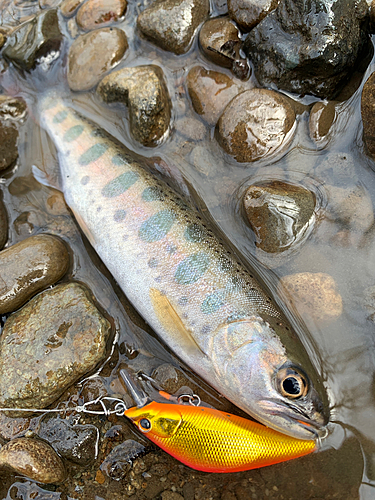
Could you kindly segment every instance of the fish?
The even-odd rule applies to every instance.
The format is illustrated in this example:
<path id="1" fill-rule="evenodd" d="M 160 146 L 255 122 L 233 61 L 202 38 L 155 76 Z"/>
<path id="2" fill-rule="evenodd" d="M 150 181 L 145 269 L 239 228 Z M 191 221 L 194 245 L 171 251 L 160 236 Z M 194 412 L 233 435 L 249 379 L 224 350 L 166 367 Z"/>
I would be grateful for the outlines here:
<path id="1" fill-rule="evenodd" d="M 171 350 L 195 372 L 229 400 L 260 422 L 280 432 L 297 438 L 309 440 L 325 435 L 329 414 L 328 397 L 322 380 L 297 334 L 263 283 L 253 272 L 242 264 L 220 236 L 191 204 L 147 168 L 151 160 L 136 155 L 95 123 L 76 111 L 68 100 L 56 95 L 41 99 L 39 105 L 40 126 L 48 133 L 58 152 L 59 174 L 49 173 L 50 184 L 61 190 L 80 227 L 129 300 Z"/>

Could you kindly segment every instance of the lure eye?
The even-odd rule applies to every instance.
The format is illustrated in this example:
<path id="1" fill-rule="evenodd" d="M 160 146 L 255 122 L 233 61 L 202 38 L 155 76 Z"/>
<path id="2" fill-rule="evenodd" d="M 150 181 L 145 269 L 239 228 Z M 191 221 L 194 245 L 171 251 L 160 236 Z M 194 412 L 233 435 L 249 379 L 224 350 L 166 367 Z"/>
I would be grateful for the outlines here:
<path id="1" fill-rule="evenodd" d="M 281 395 L 290 399 L 298 399 L 302 397 L 306 396 L 309 387 L 308 382 L 306 376 L 297 369 L 289 367 L 280 370 L 277 375 L 277 383 L 278 389 Z"/>
<path id="2" fill-rule="evenodd" d="M 139 422 L 139 429 L 143 432 L 147 432 L 151 430 L 151 424 L 150 420 L 146 418 L 142 418 Z"/>

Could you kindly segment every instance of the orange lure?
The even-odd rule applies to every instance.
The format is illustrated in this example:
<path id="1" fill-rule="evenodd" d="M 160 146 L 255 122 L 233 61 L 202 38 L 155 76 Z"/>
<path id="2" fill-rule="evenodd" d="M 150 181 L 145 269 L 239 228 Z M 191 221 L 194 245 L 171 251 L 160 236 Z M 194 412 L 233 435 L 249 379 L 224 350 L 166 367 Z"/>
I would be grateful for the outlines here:
<path id="1" fill-rule="evenodd" d="M 316 442 L 311 440 L 300 440 L 277 432 L 263 425 L 241 417 L 205 407 L 180 404 L 173 404 L 152 402 L 140 408 L 134 407 L 125 411 L 125 416 L 131 420 L 138 428 L 144 434 L 153 442 L 165 451 L 186 465 L 200 471 L 225 473 L 242 471 L 265 466 L 293 459 L 313 452 L 317 446 Z"/>

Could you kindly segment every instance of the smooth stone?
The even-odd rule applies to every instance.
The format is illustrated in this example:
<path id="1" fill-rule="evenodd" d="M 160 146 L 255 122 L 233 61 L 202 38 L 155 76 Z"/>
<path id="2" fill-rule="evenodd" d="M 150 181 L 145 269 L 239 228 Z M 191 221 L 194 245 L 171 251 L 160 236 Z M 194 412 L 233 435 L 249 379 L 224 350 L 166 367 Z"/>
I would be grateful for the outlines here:
<path id="1" fill-rule="evenodd" d="M 32 236 L 0 252 L 0 314 L 8 313 L 16 310 L 35 294 L 57 282 L 68 271 L 70 260 L 69 255 L 66 245 L 58 237 L 46 234 L 39 234 L 41 235 Z"/>
<path id="2" fill-rule="evenodd" d="M 311 139 L 313 139 L 316 144 L 321 146 L 325 145 L 329 137 L 328 135 L 333 124 L 337 117 L 336 107 L 338 103 L 335 101 L 321 101 L 314 104 L 310 112 L 309 123 L 309 130 Z"/>
<path id="3" fill-rule="evenodd" d="M 2 54 L 7 60 L 12 62 L 21 69 L 28 71 L 32 69 L 38 61 L 41 58 L 52 52 L 59 52 L 62 39 L 62 35 L 59 28 L 57 12 L 56 9 L 42 10 L 42 12 L 30 20 L 24 23 L 10 34 L 6 46 L 3 50 Z"/>
<path id="4" fill-rule="evenodd" d="M 42 9 L 49 9 L 53 8 L 58 7 L 61 2 L 61 0 L 39 0 L 39 7 Z"/>
<path id="5" fill-rule="evenodd" d="M 156 45 L 167 51 L 173 52 L 178 55 L 187 52 L 191 45 L 195 32 L 198 27 L 207 17 L 209 13 L 209 0 L 163 0 L 158 2 L 154 2 L 142 12 L 139 15 L 137 19 L 137 26 L 141 33 L 149 40 Z"/>
<path id="6" fill-rule="evenodd" d="M 15 122 L 22 122 L 26 118 L 27 114 L 27 106 L 25 102 L 22 98 L 15 98 L 10 96 L 4 95 L 0 95 L 0 120 L 9 120 Z"/>
<path id="7" fill-rule="evenodd" d="M 274 85 L 281 89 L 303 95 L 310 94 L 323 98 L 332 99 L 338 94 L 348 80 L 356 66 L 370 49 L 369 37 L 367 32 L 368 8 L 366 0 L 357 0 L 354 8 L 353 3 L 346 0 L 284 0 L 256 26 L 252 29 L 246 39 L 243 47 L 244 51 L 254 65 L 255 75 L 260 85 L 266 87 Z"/>
<path id="8" fill-rule="evenodd" d="M 317 273 L 303 272 L 285 276 L 279 280 L 279 288 L 284 290 L 292 303 L 298 310 L 302 314 L 310 315 L 315 321 L 321 322 L 333 320 L 339 317 L 342 313 L 343 308 L 342 299 L 334 280 L 329 274 L 323 273 Z"/>
<path id="9" fill-rule="evenodd" d="M 18 156 L 18 131 L 16 127 L 13 123 L 9 123 L 5 122 L 0 122 L 0 171 L 5 169 L 9 167 L 17 160 Z"/>
<path id="10" fill-rule="evenodd" d="M 86 465 L 90 464 L 95 460 L 98 437 L 98 429 L 93 425 L 88 424 L 84 425 L 72 425 L 66 420 L 59 418 L 51 418 L 42 423 L 38 432 L 39 437 L 46 441 L 64 458 L 80 465 Z"/>
<path id="11" fill-rule="evenodd" d="M 370 156 L 375 157 L 375 137 L 374 133 L 375 121 L 374 111 L 375 101 L 375 72 L 370 75 L 363 88 L 361 99 L 361 111 L 363 127 L 363 138 L 366 148 L 367 152 Z"/>
<path id="12" fill-rule="evenodd" d="M 145 453 L 146 447 L 137 441 L 129 439 L 114 447 L 102 463 L 99 469 L 102 471 L 109 477 L 114 480 L 118 481 L 122 480 L 131 468 L 133 460 L 134 460 L 139 456 Z"/>
<path id="13" fill-rule="evenodd" d="M 243 198 L 243 204 L 248 221 L 256 236 L 256 245 L 265 252 L 274 253 L 282 252 L 302 242 L 312 230 L 315 219 L 316 196 L 304 187 L 278 181 L 267 183 L 249 186 Z"/>
<path id="14" fill-rule="evenodd" d="M 239 162 L 252 162 L 273 154 L 282 145 L 295 122 L 295 113 L 289 102 L 283 95 L 271 90 L 261 89 L 251 89 L 238 95 L 227 105 L 218 121 L 216 129 L 218 141 L 222 148 Z"/>
<path id="15" fill-rule="evenodd" d="M 186 80 L 188 92 L 195 112 L 203 117 L 206 122 L 210 125 L 215 125 L 217 121 L 227 104 L 237 95 L 244 90 L 241 86 L 236 84 L 228 75 L 214 71 L 208 70 L 201 66 L 195 66 L 189 72 Z"/>
<path id="16" fill-rule="evenodd" d="M 88 90 L 95 86 L 105 74 L 108 71 L 116 66 L 123 57 L 128 48 L 128 44 L 126 34 L 122 30 L 115 28 L 102 28 L 80 36 L 73 42 L 70 48 L 68 58 L 68 66 L 67 77 L 70 88 L 76 91 Z"/>
<path id="17" fill-rule="evenodd" d="M 124 68 L 105 77 L 98 86 L 97 91 L 105 102 L 121 102 L 128 106 L 129 112 L 130 129 L 135 139 L 145 146 L 152 147 L 157 146 L 166 135 L 170 127 L 171 111 L 171 102 L 163 71 L 158 65 L 145 65 L 131 68 Z"/>
<path id="18" fill-rule="evenodd" d="M 6 37 L 4 33 L 0 32 L 0 50 L 3 47 L 6 41 Z"/>
<path id="19" fill-rule="evenodd" d="M 60 10 L 63 16 L 69 18 L 73 16 L 79 7 L 83 4 L 85 0 L 63 0 L 63 1 L 60 6 Z"/>
<path id="20" fill-rule="evenodd" d="M 229 17 L 219 17 L 210 19 L 204 22 L 199 32 L 199 46 L 205 57 L 216 64 L 223 67 L 230 68 L 235 76 L 240 79 L 244 80 L 248 78 L 250 73 L 250 69 L 247 60 L 241 56 L 240 51 L 242 44 L 239 31 L 236 25 L 231 21 Z"/>
<path id="21" fill-rule="evenodd" d="M 0 193 L 0 251 L 4 247 L 8 239 L 8 218 L 6 209 L 3 200 L 3 196 L 1 190 Z M 1 261 L 1 252 L 0 254 L 0 263 Z M 0 277 L 1 275 L 1 270 L 0 272 Z M 1 303 L 1 298 L 0 301 Z"/>
<path id="22" fill-rule="evenodd" d="M 276 8 L 280 0 L 228 0 L 228 11 L 230 18 L 234 20 L 243 32 L 248 32 L 253 28 L 273 10 Z"/>
<path id="23" fill-rule="evenodd" d="M 22 437 L 13 440 L 4 445 L 0 451 L 0 466 L 10 468 L 15 472 L 26 476 L 35 481 L 46 484 L 63 482 L 66 477 L 66 473 L 64 465 L 61 459 L 52 447 L 48 444 L 38 439 Z"/>
<path id="24" fill-rule="evenodd" d="M 87 0 L 80 8 L 76 17 L 77 23 L 83 30 L 88 31 L 99 27 L 103 27 L 117 21 L 124 16 L 127 8 L 127 0 Z"/>
<path id="25" fill-rule="evenodd" d="M 106 356 L 106 344 L 111 328 L 110 324 L 96 308 L 87 289 L 81 285 L 74 283 L 69 283 L 56 286 L 41 293 L 32 299 L 22 308 L 7 319 L 0 340 L 0 406 L 20 408 L 45 408 L 54 402 L 62 393 L 79 379 L 94 369 Z"/>

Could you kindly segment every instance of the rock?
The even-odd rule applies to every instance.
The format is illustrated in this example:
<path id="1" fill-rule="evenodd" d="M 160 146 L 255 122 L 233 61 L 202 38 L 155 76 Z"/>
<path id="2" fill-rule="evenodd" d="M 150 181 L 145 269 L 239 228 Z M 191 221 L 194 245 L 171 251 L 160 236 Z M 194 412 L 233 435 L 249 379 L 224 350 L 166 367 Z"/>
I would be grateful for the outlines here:
<path id="1" fill-rule="evenodd" d="M 361 55 L 362 50 L 367 50 L 368 36 L 365 27 L 368 16 L 368 8 L 365 0 L 356 0 L 352 3 L 345 0 L 284 0 L 250 32 L 244 44 L 244 50 L 253 63 L 256 77 L 262 86 L 275 85 L 279 88 L 300 94 L 310 94 L 329 99 L 337 95 L 350 76 Z"/>
<path id="2" fill-rule="evenodd" d="M 342 312 L 342 299 L 337 289 L 334 279 L 329 274 L 304 272 L 285 276 L 279 280 L 279 287 L 285 291 L 293 305 L 297 307 L 298 311 L 303 314 L 307 314 L 317 321 L 328 321 L 338 318 Z"/>
<path id="3" fill-rule="evenodd" d="M 57 12 L 56 9 L 42 11 L 42 12 L 13 31 L 9 37 L 7 44 L 2 53 L 5 58 L 13 63 L 20 68 L 27 71 L 31 70 L 40 59 L 45 57 L 52 52 L 59 52 L 62 39 L 62 35 L 59 28 Z"/>
<path id="4" fill-rule="evenodd" d="M 132 461 L 140 455 L 145 453 L 146 447 L 139 442 L 129 439 L 119 445 L 115 446 L 100 466 L 100 470 L 104 472 L 109 478 L 119 481 L 125 477 L 126 473 L 131 469 Z"/>
<path id="5" fill-rule="evenodd" d="M 61 0 L 39 0 L 39 5 L 41 9 L 50 9 L 59 6 L 59 5 L 61 2 Z"/>
<path id="6" fill-rule="evenodd" d="M 24 100 L 20 98 L 15 98 L 5 95 L 0 95 L 0 119 L 6 121 L 21 122 L 26 118 L 27 114 L 27 106 Z"/>
<path id="7" fill-rule="evenodd" d="M 8 220 L 7 213 L 3 200 L 2 192 L 0 190 L 0 250 L 4 247 L 7 241 L 8 237 Z M 0 263 L 1 261 L 1 257 L 0 258 Z M 0 255 L 1 256 L 1 252 Z"/>
<path id="8" fill-rule="evenodd" d="M 292 130 L 295 120 L 295 114 L 287 99 L 283 95 L 273 91 L 262 89 L 253 89 L 241 93 L 228 104 L 218 122 L 216 129 L 218 141 L 225 151 L 239 162 L 252 162 L 264 157 L 271 155 L 285 143 L 288 133 Z"/>
<path id="9" fill-rule="evenodd" d="M 220 66 L 230 68 L 235 76 L 243 80 L 247 79 L 250 74 L 250 69 L 247 60 L 241 56 L 240 51 L 242 44 L 239 31 L 233 22 L 227 17 L 220 17 L 207 20 L 202 26 L 199 33 L 199 44 L 202 51 L 206 58 Z"/>
<path id="10" fill-rule="evenodd" d="M 9 442 L 0 449 L 0 466 L 9 468 L 18 474 L 22 474 L 35 481 L 47 484 L 50 483 L 60 483 L 65 479 L 66 475 L 64 464 L 53 448 L 46 443 L 38 439 L 22 437 L 13 440 Z"/>
<path id="11" fill-rule="evenodd" d="M 375 98 L 375 72 L 370 75 L 363 88 L 361 100 L 361 111 L 363 126 L 363 138 L 367 151 L 371 156 L 375 157 L 375 138 L 374 134 L 375 118 L 374 114 Z"/>
<path id="12" fill-rule="evenodd" d="M 87 0 L 80 8 L 76 17 L 78 25 L 84 30 L 87 31 L 94 29 L 98 27 L 103 27 L 117 21 L 125 15 L 127 4 L 127 0 Z"/>
<path id="13" fill-rule="evenodd" d="M 61 2 L 60 10 L 63 16 L 69 18 L 73 16 L 77 10 L 83 3 L 86 0 L 63 0 L 62 4 Z"/>
<path id="14" fill-rule="evenodd" d="M 92 370 L 103 360 L 106 353 L 106 343 L 110 330 L 110 324 L 100 313 L 92 302 L 87 289 L 75 283 L 67 283 L 45 291 L 34 298 L 25 306 L 7 319 L 0 340 L 0 406 L 28 408 L 45 408 L 55 401 L 64 391 L 80 378 Z"/>
<path id="15" fill-rule="evenodd" d="M 0 252 L 0 314 L 11 312 L 16 310 L 35 294 L 57 282 L 66 272 L 69 266 L 69 254 L 65 245 L 58 237 L 46 234 L 39 234 L 41 235 L 32 236 Z"/>
<path id="16" fill-rule="evenodd" d="M 71 425 L 68 421 L 58 418 L 51 418 L 41 424 L 38 434 L 41 438 L 48 442 L 61 456 L 75 463 L 82 465 L 86 465 L 90 464 L 95 460 L 97 452 L 98 430 L 94 425 Z"/>
<path id="17" fill-rule="evenodd" d="M 184 500 L 184 497 L 183 497 L 179 494 L 175 492 L 169 491 L 164 491 L 161 495 L 162 500 Z"/>
<path id="18" fill-rule="evenodd" d="M 248 221 L 256 236 L 256 245 L 265 252 L 274 253 L 282 252 L 301 243 L 310 233 L 314 225 L 316 200 L 314 193 L 303 187 L 278 181 L 274 181 L 250 186 L 244 195 L 243 204 Z"/>
<path id="19" fill-rule="evenodd" d="M 80 36 L 73 42 L 70 48 L 68 58 L 68 67 L 67 76 L 69 85 L 71 89 L 77 91 L 88 90 L 95 86 L 105 74 L 108 71 L 116 66 L 120 61 L 128 48 L 127 38 L 125 34 L 122 30 L 115 28 L 102 28 Z"/>
<path id="20" fill-rule="evenodd" d="M 16 160 L 18 156 L 18 149 L 17 145 L 18 141 L 18 131 L 15 125 L 11 123 L 0 122 L 0 171 L 4 170 L 12 165 Z"/>
<path id="21" fill-rule="evenodd" d="M 174 53 L 178 55 L 187 52 L 191 45 L 196 30 L 200 23 L 204 21 L 208 15 L 209 11 L 209 0 L 164 0 L 153 3 L 140 14 L 137 19 L 137 26 L 141 33 L 149 40 L 163 49 Z"/>
<path id="22" fill-rule="evenodd" d="M 195 112 L 203 117 L 206 122 L 210 125 L 215 125 L 219 117 L 228 103 L 238 94 L 243 91 L 242 87 L 238 85 L 226 74 L 208 70 L 200 66 L 195 66 L 188 73 L 186 82 L 189 95 Z"/>
<path id="23" fill-rule="evenodd" d="M 121 102 L 128 106 L 129 110 L 130 129 L 135 139 L 145 146 L 153 147 L 158 145 L 163 137 L 165 137 L 170 127 L 171 111 L 171 102 L 163 71 L 159 66 L 153 65 L 147 65 L 130 68 L 124 68 L 118 71 L 112 73 L 103 79 L 98 87 L 97 91 L 105 102 Z"/>
<path id="24" fill-rule="evenodd" d="M 233 19 L 243 32 L 248 32 L 253 28 L 273 10 L 276 8 L 280 0 L 228 0 L 228 12 L 231 19 Z"/>
<path id="25" fill-rule="evenodd" d="M 337 117 L 336 105 L 339 104 L 335 101 L 321 101 L 315 103 L 312 108 L 310 113 L 309 124 L 310 137 L 312 138 L 317 145 L 323 146 L 326 144 L 331 127 Z"/>

